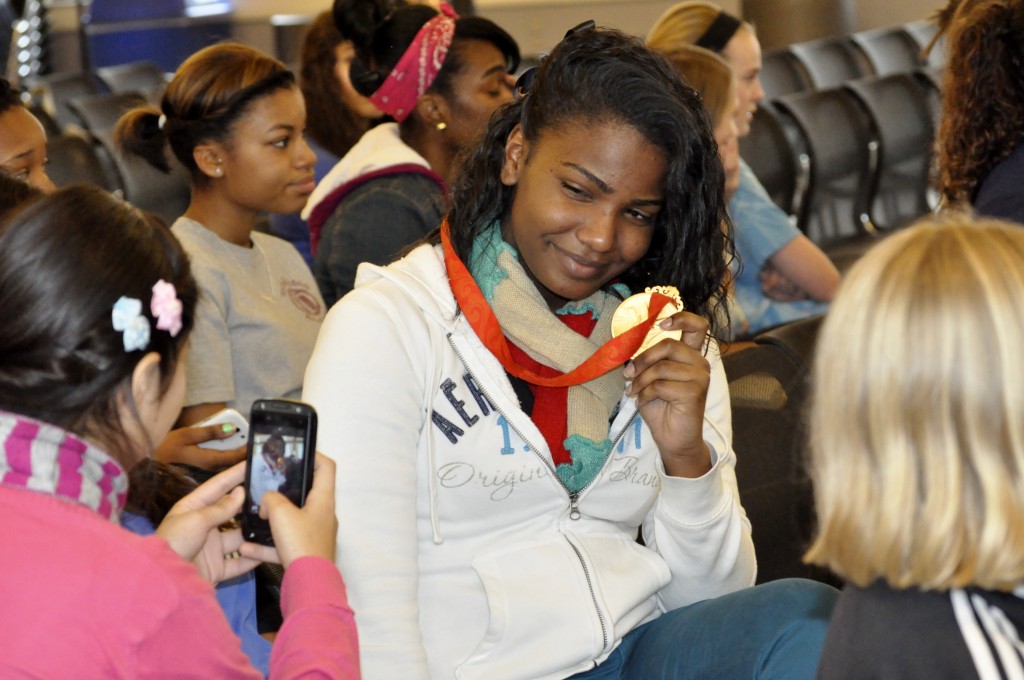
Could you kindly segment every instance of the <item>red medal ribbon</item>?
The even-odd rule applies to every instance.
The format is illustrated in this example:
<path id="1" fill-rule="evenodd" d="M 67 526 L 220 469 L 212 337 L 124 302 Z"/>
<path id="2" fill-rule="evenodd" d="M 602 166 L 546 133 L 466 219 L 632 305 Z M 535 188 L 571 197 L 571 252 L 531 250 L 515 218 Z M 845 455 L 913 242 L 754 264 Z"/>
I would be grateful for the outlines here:
<path id="1" fill-rule="evenodd" d="M 441 225 L 441 238 L 449 281 L 455 298 L 463 314 L 484 345 L 500 362 L 509 373 L 532 384 L 547 387 L 565 387 L 582 384 L 625 364 L 638 350 L 666 304 L 676 304 L 672 298 L 659 293 L 653 293 L 648 308 L 648 318 L 640 324 L 603 344 L 598 350 L 571 372 L 555 377 L 544 377 L 518 364 L 513 358 L 509 343 L 501 329 L 500 324 L 472 275 L 455 252 L 450 240 L 448 223 L 446 218 Z"/>

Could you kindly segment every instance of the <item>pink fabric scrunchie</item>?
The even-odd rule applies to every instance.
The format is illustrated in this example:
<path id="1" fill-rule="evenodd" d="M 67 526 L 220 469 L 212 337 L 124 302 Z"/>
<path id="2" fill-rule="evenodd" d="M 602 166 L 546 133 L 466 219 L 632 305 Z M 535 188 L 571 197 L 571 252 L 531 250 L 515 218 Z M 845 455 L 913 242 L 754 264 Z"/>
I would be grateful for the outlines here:
<path id="1" fill-rule="evenodd" d="M 390 115 L 398 122 L 402 122 L 410 115 L 418 100 L 430 86 L 445 63 L 454 34 L 457 14 L 447 2 L 442 2 L 440 7 L 441 13 L 427 21 L 417 33 L 412 42 L 382 84 L 369 98 L 378 109 Z"/>

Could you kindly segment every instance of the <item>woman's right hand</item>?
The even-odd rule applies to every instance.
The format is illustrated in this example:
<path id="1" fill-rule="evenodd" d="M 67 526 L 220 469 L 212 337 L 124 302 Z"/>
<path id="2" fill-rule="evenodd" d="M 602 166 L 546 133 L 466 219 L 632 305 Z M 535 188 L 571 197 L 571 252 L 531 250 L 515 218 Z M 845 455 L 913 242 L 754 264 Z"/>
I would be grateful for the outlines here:
<path id="1" fill-rule="evenodd" d="M 299 508 L 283 495 L 277 492 L 267 492 L 262 496 L 260 516 L 269 520 L 277 552 L 282 565 L 286 568 L 296 559 L 306 556 L 321 556 L 333 562 L 335 558 L 335 545 L 338 522 L 335 513 L 335 462 L 317 452 L 314 465 L 314 481 L 303 507 Z"/>
<path id="2" fill-rule="evenodd" d="M 234 449 L 220 450 L 203 448 L 198 445 L 209 441 L 225 439 L 235 434 L 236 430 L 233 425 L 219 423 L 211 425 L 184 427 L 171 430 L 153 453 L 152 458 L 163 463 L 174 463 L 188 465 L 211 472 L 216 472 L 244 460 L 246 456 L 246 449 L 244 445 Z M 230 430 L 225 429 L 225 425 L 230 426 Z"/>

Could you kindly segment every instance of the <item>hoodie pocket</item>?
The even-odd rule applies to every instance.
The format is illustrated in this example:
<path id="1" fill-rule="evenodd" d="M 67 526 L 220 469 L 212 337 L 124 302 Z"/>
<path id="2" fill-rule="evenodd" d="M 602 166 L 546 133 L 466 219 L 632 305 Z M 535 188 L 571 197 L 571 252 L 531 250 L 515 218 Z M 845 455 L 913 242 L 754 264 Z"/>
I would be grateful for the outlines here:
<path id="1" fill-rule="evenodd" d="M 472 562 L 485 591 L 489 608 L 489 623 L 483 638 L 471 654 L 457 669 L 457 677 L 466 680 L 481 678 L 531 679 L 577 667 L 602 655 L 612 643 L 611 625 L 588 580 L 588 573 L 578 551 L 563 537 L 553 537 L 548 540 L 522 543 L 479 554 Z"/>

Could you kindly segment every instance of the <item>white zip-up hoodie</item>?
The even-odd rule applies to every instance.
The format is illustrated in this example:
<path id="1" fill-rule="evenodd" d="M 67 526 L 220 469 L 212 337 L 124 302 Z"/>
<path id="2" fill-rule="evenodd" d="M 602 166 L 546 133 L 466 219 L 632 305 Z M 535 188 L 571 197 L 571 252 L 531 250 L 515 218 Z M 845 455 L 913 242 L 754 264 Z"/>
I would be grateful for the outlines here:
<path id="1" fill-rule="evenodd" d="M 422 246 L 389 267 L 361 266 L 356 289 L 336 304 L 327 316 L 306 374 L 304 396 L 320 413 L 318 448 L 337 462 L 338 561 L 357 620 L 363 678 L 368 680 L 564 678 L 603 661 L 628 631 L 668 610 L 753 585 L 756 568 L 749 523 L 738 500 L 727 384 L 715 344 L 707 354 L 713 368 L 703 431 L 715 465 L 697 480 L 667 477 L 649 431 L 640 418 L 633 399 L 624 397 L 610 430 L 614 450 L 596 479 L 575 498 L 558 480 L 543 436 L 521 408 L 501 364 L 485 349 L 458 309 L 449 287 L 440 247 Z M 646 547 L 635 541 L 641 523 Z"/>

